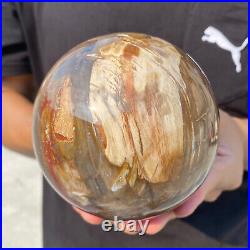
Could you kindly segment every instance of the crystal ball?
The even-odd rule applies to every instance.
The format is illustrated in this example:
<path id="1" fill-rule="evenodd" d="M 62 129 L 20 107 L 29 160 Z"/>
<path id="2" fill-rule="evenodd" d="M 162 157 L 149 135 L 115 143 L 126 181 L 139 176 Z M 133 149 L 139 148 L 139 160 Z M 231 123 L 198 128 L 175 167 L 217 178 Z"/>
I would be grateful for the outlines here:
<path id="1" fill-rule="evenodd" d="M 140 219 L 156 215 L 178 206 L 202 184 L 211 168 L 216 154 L 218 134 L 218 111 L 210 85 L 203 71 L 191 57 L 172 44 L 159 38 L 144 34 L 132 33 L 116 33 L 95 38 L 79 44 L 67 53 L 54 65 L 45 78 L 36 98 L 34 110 L 33 127 L 34 150 L 46 178 L 55 191 L 72 205 L 92 214 L 109 219 L 115 216 L 124 219 Z"/>

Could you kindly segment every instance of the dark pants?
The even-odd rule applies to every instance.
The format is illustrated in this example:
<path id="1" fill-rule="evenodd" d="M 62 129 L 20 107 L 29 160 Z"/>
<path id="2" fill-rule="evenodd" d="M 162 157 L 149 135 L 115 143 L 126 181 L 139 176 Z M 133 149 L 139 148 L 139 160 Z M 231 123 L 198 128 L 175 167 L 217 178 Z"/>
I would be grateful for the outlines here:
<path id="1" fill-rule="evenodd" d="M 236 191 L 223 193 L 219 200 L 213 203 L 205 203 L 199 207 L 195 214 L 183 220 L 176 220 L 171 222 L 159 233 L 153 236 L 130 236 L 120 232 L 103 232 L 100 226 L 93 226 L 86 223 L 77 215 L 69 205 L 64 201 L 49 187 L 47 183 L 44 183 L 44 238 L 44 247 L 204 247 L 247 246 L 247 225 L 248 217 L 247 202 L 248 198 L 247 183 L 247 174 L 245 174 L 243 186 Z"/>

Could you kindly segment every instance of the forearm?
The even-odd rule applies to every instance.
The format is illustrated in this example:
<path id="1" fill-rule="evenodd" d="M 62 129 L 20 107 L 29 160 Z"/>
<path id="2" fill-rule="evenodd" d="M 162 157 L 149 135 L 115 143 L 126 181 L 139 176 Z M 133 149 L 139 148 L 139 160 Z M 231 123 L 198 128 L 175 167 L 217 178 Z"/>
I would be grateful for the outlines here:
<path id="1" fill-rule="evenodd" d="M 33 106 L 31 102 L 22 95 L 10 88 L 3 86 L 2 89 L 2 110 L 3 114 L 2 121 L 2 136 L 3 144 L 7 147 L 13 150 L 23 153 L 31 155 L 33 154 L 32 143 L 32 116 Z"/>

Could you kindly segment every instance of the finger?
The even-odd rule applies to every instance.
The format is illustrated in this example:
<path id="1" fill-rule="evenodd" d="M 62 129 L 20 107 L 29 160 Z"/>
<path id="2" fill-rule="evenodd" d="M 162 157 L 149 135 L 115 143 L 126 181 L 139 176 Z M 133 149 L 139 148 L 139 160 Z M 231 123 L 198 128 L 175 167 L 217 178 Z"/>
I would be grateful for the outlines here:
<path id="1" fill-rule="evenodd" d="M 84 220 L 90 224 L 95 225 L 99 225 L 101 223 L 103 219 L 94 215 L 93 215 L 75 207 L 72 208 L 84 219 Z"/>
<path id="2" fill-rule="evenodd" d="M 232 152 L 229 147 L 225 144 L 223 142 L 219 141 L 219 144 L 217 149 L 217 153 L 216 153 L 218 157 L 223 157 L 227 156 L 227 157 L 231 155 L 232 153 Z M 221 141 L 221 138 L 220 139 Z"/>
<path id="3" fill-rule="evenodd" d="M 220 178 L 217 173 L 215 166 L 213 166 L 205 181 L 185 202 L 174 210 L 174 214 L 175 213 L 177 218 L 183 218 L 188 216 L 192 214 L 197 208 L 205 199 L 207 195 L 213 191 L 218 185 L 219 179 Z"/>
<path id="4" fill-rule="evenodd" d="M 200 188 L 195 192 L 181 205 L 175 209 L 174 208 L 174 212 L 177 218 L 183 218 L 188 216 L 192 214 L 195 210 L 203 201 L 205 197 L 204 189 Z"/>
<path id="5" fill-rule="evenodd" d="M 221 194 L 222 192 L 218 190 L 216 190 L 206 195 L 205 200 L 207 202 L 212 202 L 216 201 Z"/>
<path id="6" fill-rule="evenodd" d="M 154 235 L 155 234 L 162 230 L 170 220 L 172 220 L 176 218 L 174 213 L 172 212 L 168 212 L 170 213 L 161 214 L 163 215 L 156 216 L 150 219 L 148 227 L 146 231 L 146 234 L 150 235 Z"/>

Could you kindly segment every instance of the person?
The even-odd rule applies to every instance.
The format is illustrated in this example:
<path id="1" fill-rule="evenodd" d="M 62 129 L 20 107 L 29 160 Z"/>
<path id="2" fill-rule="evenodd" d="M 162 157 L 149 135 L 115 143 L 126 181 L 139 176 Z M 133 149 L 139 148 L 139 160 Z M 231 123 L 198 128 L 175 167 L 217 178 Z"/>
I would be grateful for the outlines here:
<path id="1" fill-rule="evenodd" d="M 247 3 L 100 3 L 2 3 L 3 21 L 3 63 L 2 67 L 3 129 L 2 133 L 3 143 L 8 148 L 27 154 L 32 154 L 32 116 L 34 95 L 46 74 L 53 65 L 63 54 L 76 45 L 90 38 L 109 33 L 130 31 L 150 34 L 165 39 L 186 51 L 201 65 L 210 80 L 220 111 L 219 146 L 213 167 L 203 185 L 184 203 L 172 211 L 152 218 L 145 236 L 130 236 L 125 233 L 103 232 L 100 226 L 94 226 L 89 224 L 99 225 L 102 219 L 71 207 L 56 194 L 48 184 L 44 181 L 43 214 L 43 231 L 44 247 L 170 247 L 208 247 L 231 246 L 247 246 L 247 146 L 248 142 L 247 95 L 247 52 Z"/>

